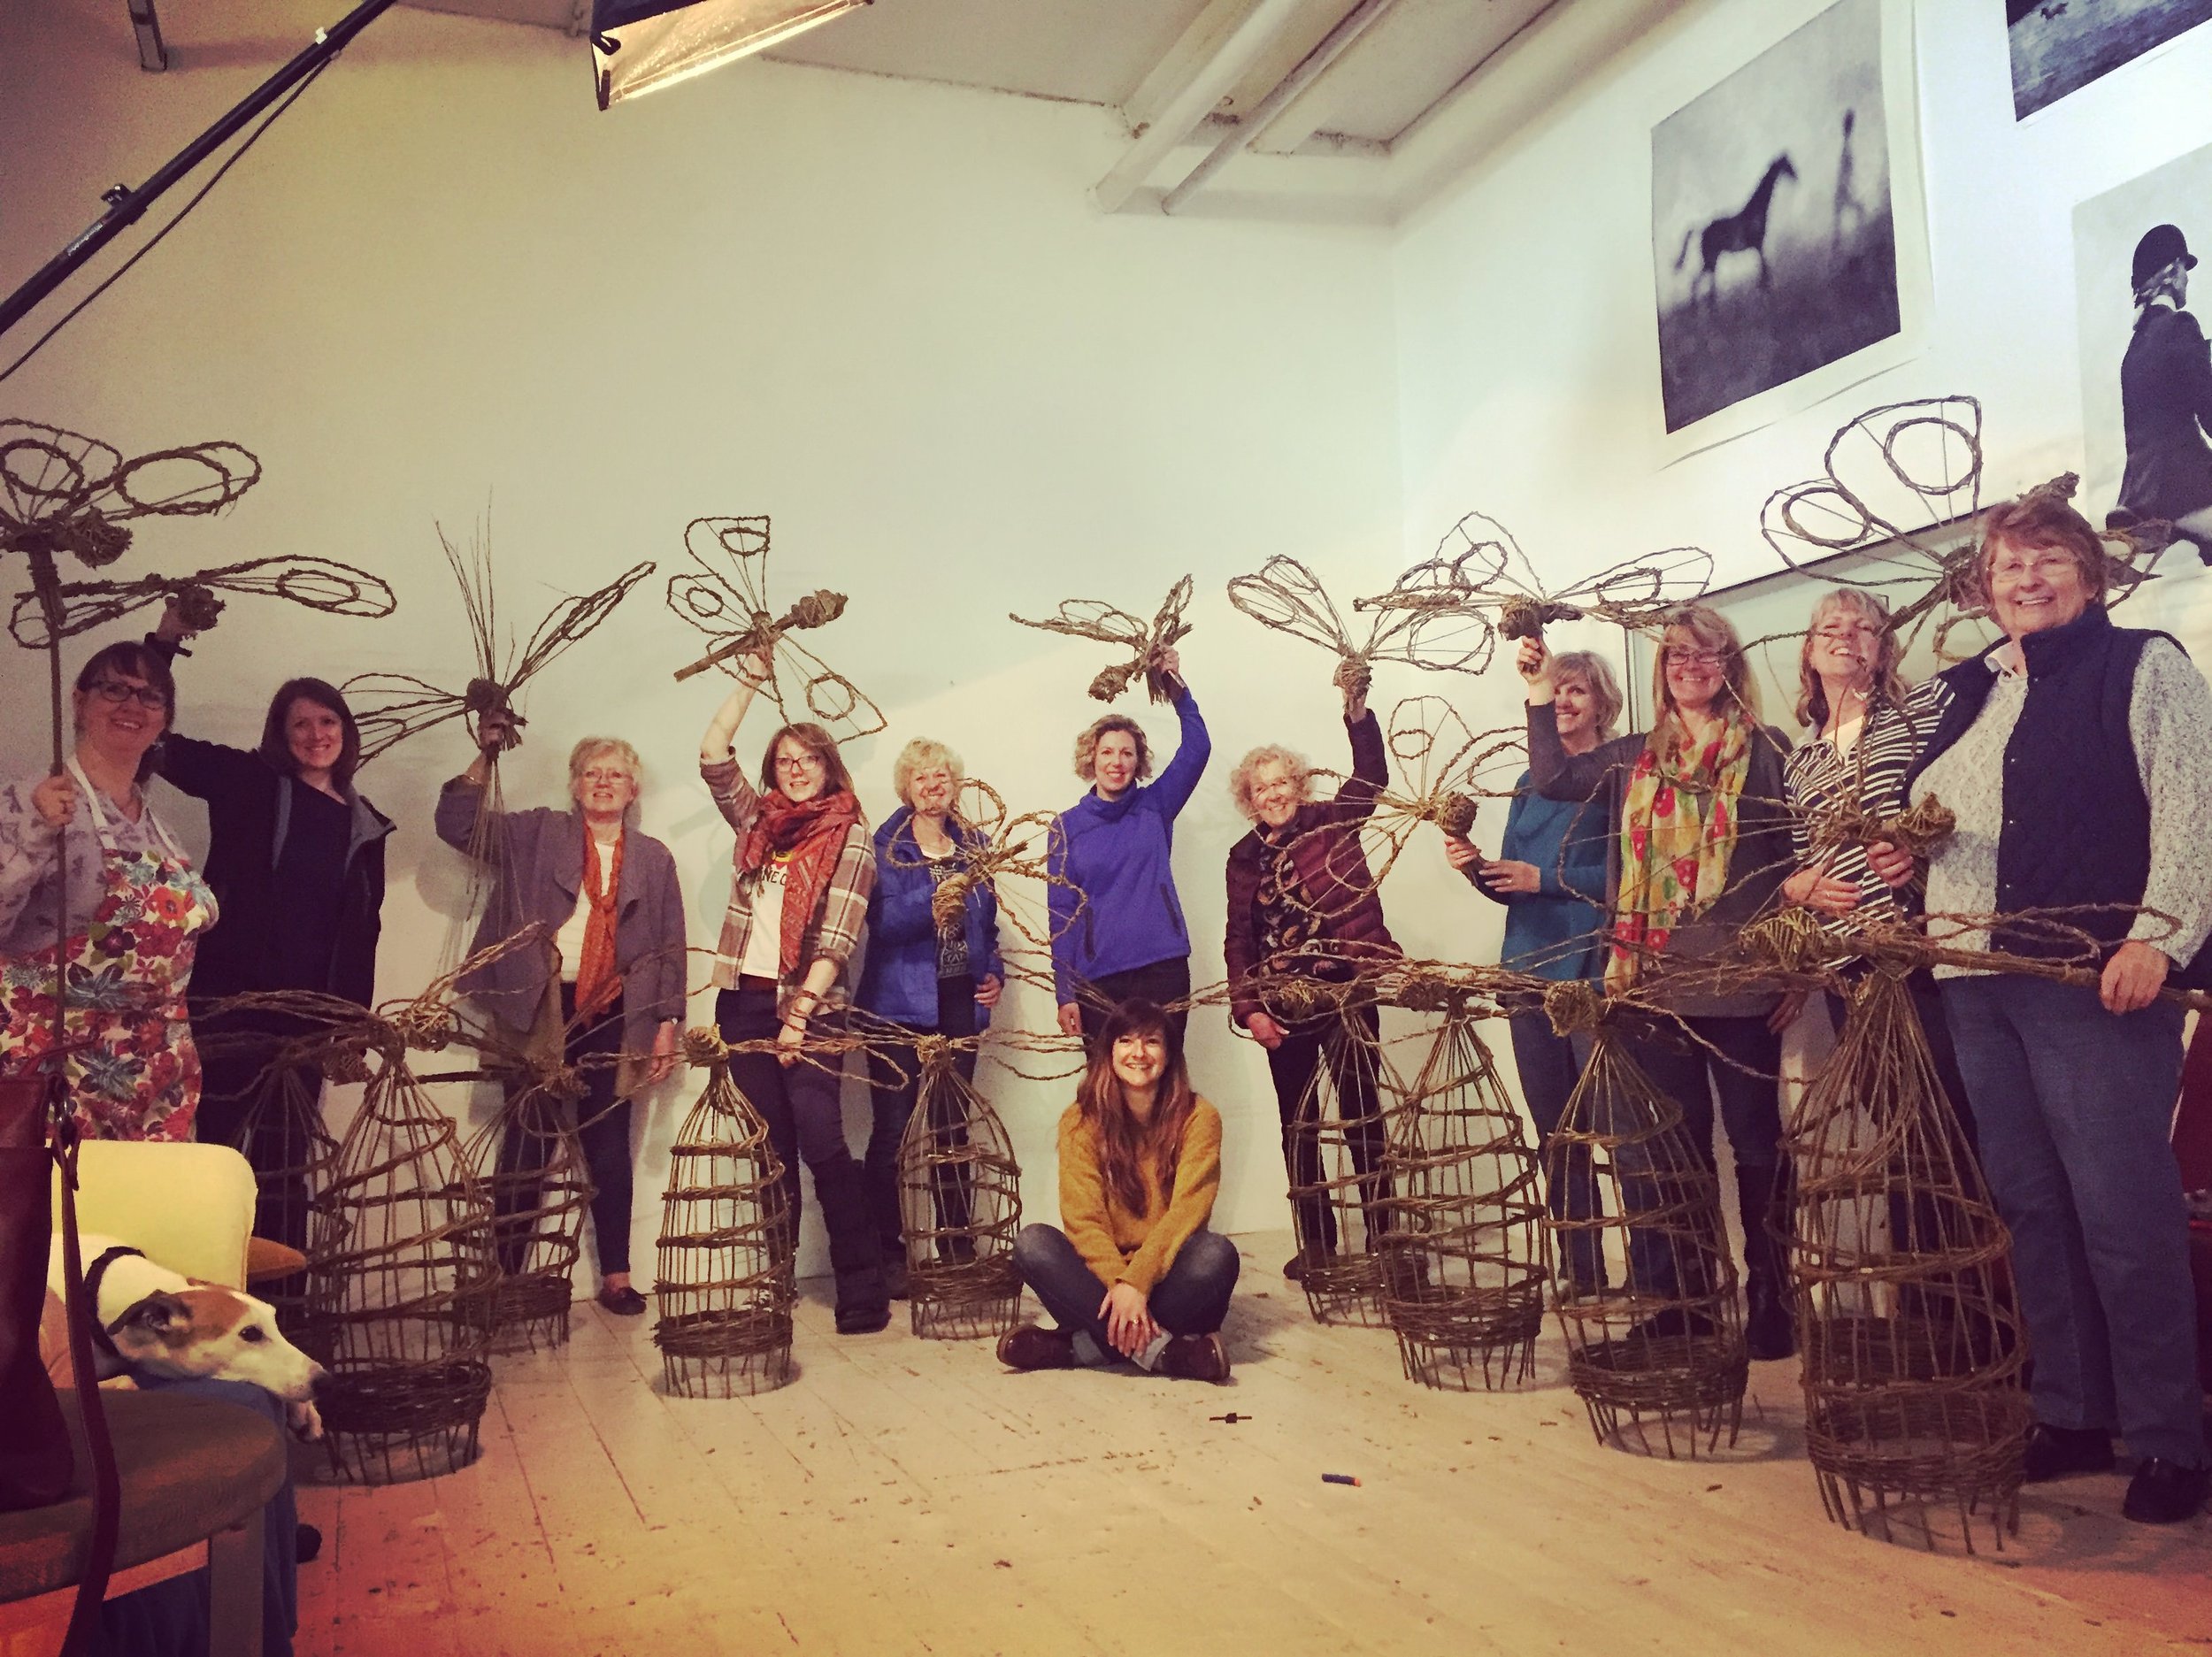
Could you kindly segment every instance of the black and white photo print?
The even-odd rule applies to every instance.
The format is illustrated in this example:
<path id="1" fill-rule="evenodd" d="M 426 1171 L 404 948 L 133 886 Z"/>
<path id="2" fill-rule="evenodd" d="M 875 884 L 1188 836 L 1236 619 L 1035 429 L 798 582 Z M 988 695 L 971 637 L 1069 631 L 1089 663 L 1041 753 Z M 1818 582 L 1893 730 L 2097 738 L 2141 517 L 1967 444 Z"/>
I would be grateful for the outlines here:
<path id="1" fill-rule="evenodd" d="M 2016 119 L 2024 119 L 2207 20 L 2212 20 L 2212 0 L 2004 0 Z"/>
<path id="2" fill-rule="evenodd" d="M 2212 358 L 2200 316 L 2212 292 L 2200 282 L 2200 258 L 2212 252 L 2212 147 L 2195 150 L 2076 207 L 2074 231 L 2083 380 L 2085 486 L 2079 504 L 2093 517 L 2120 525 L 2163 519 L 2208 556 L 2212 552 Z"/>
<path id="3" fill-rule="evenodd" d="M 1652 160 L 1655 276 L 1665 430 L 1670 435 L 1900 334 L 1903 324 L 1894 181 L 1902 167 L 1917 167 L 1908 107 L 1901 146 L 1886 94 L 1883 0 L 1839 0 L 1654 127 Z"/>

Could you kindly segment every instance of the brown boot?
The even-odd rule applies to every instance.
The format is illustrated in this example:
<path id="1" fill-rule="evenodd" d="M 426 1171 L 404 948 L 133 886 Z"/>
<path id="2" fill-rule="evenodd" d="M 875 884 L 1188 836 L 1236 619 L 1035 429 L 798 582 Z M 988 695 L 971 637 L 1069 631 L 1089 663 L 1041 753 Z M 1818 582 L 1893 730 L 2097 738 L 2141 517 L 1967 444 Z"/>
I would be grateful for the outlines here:
<path id="1" fill-rule="evenodd" d="M 1025 1371 L 1077 1367 L 1072 1336 L 1063 1331 L 1028 1323 L 1001 1337 L 996 1351 L 999 1362 L 1013 1369 Z"/>
<path id="2" fill-rule="evenodd" d="M 1156 1371 L 1171 1377 L 1224 1384 L 1230 1378 L 1231 1367 L 1218 1334 L 1210 1333 L 1202 1335 L 1181 1335 L 1171 1338 L 1161 1353 Z"/>

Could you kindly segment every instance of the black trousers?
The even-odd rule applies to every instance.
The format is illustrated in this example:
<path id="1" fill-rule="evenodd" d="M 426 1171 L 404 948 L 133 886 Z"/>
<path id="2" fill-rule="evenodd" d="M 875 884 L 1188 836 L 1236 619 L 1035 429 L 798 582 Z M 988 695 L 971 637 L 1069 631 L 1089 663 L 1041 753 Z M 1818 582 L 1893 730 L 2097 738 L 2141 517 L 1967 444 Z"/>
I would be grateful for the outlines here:
<path id="1" fill-rule="evenodd" d="M 1187 1000 L 1192 989 L 1188 957 L 1176 957 L 1116 973 L 1106 974 L 1079 986 L 1078 1001 L 1086 1043 L 1095 1043 L 1113 1009 L 1124 1001 L 1144 998 L 1167 1008 L 1171 1039 L 1178 1051 L 1183 1047 L 1188 1019 L 1187 1009 L 1172 1005 Z"/>
<path id="2" fill-rule="evenodd" d="M 786 1069 L 771 1052 L 733 1055 L 731 1078 L 767 1123 L 771 1142 L 781 1162 L 792 1234 L 795 1239 L 802 1211 L 800 1166 L 803 1160 L 823 1212 L 841 1312 L 866 1313 L 887 1308 L 888 1294 L 881 1267 L 881 1253 L 861 1164 L 853 1158 L 844 1135 L 841 1101 L 841 1064 L 833 1071 L 818 1059 L 802 1059 Z M 717 997 L 717 1024 L 725 1040 L 730 1043 L 772 1041 L 780 1026 L 774 991 L 725 989 Z"/>
<path id="3" fill-rule="evenodd" d="M 918 1041 L 879 1041 L 867 1047 L 873 1117 L 864 1167 L 869 1206 L 884 1256 L 903 1258 L 905 1249 L 898 1164 L 900 1147 L 916 1105 L 921 1069 Z M 973 1035 L 977 1025 L 976 979 L 964 976 L 938 979 L 938 1017 L 934 1027 L 896 1026 L 916 1037 L 935 1034 L 956 1039 Z M 964 1170 L 947 1174 L 933 1194 L 939 1226 L 956 1231 L 970 1224 L 973 1178 Z M 965 1124 L 939 1118 L 931 1124 L 951 1144 L 965 1144 Z M 973 1082 L 977 1055 L 970 1048 L 956 1055 L 956 1066 L 964 1079 Z"/>
<path id="4" fill-rule="evenodd" d="M 227 1145 L 242 1152 L 254 1170 L 257 1185 L 254 1233 L 304 1252 L 308 1246 L 311 1197 L 305 1173 L 322 1118 L 323 1070 L 311 1063 L 288 1068 L 274 1062 L 281 1044 L 313 1031 L 310 1024 L 272 1013 L 234 1012 L 217 1017 L 203 1007 L 194 1007 L 191 1020 L 195 1041 L 200 1047 L 203 1074 L 201 1101 L 194 1120 L 195 1137 L 201 1142 Z"/>
<path id="5" fill-rule="evenodd" d="M 1320 1154 L 1319 1094 L 1313 1083 L 1325 1062 L 1337 1092 L 1338 1113 L 1352 1158 L 1369 1242 L 1387 1230 L 1387 1208 L 1376 1205 L 1391 1193 L 1384 1169 L 1386 1130 L 1379 1105 L 1379 1012 L 1369 1005 L 1352 1014 L 1360 1034 L 1337 1038 L 1342 1022 L 1334 1016 L 1286 1027 L 1285 1040 L 1266 1055 L 1279 1104 L 1286 1166 L 1294 1193 L 1293 1218 L 1301 1254 L 1334 1254 L 1339 1241 L 1334 1203 L 1327 1194 L 1310 1190 L 1325 1179 Z"/>
<path id="6" fill-rule="evenodd" d="M 566 1118 L 576 1132 L 594 1193 L 590 1204 L 599 1269 L 603 1276 L 629 1273 L 633 1215 L 632 1101 L 617 1097 L 618 1067 L 608 1060 L 623 1050 L 623 1018 L 618 1005 L 569 1036 L 565 1051 L 565 1062 L 578 1068 L 587 1091 Z M 534 1210 L 539 1196 L 533 1176 L 543 1170 L 552 1148 L 549 1137 L 511 1116 L 503 1135 L 498 1163 L 501 1183 L 499 1219 Z M 495 1227 L 503 1268 L 512 1272 L 523 1270 L 528 1259 L 530 1230 L 518 1223 Z M 575 1019 L 574 986 L 560 986 L 561 1009 L 565 1023 Z"/>

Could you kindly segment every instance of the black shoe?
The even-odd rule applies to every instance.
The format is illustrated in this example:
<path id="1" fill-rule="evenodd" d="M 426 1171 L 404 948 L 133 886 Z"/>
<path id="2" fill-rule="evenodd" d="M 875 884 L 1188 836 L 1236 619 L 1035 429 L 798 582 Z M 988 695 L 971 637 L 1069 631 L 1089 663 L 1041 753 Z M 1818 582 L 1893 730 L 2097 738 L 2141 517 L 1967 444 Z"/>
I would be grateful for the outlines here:
<path id="1" fill-rule="evenodd" d="M 2032 1423 L 2027 1432 L 2024 1459 L 2024 1482 L 2030 1484 L 2044 1483 L 2078 1474 L 2109 1471 L 2115 1463 L 2110 1433 L 2100 1429 L 2066 1429 L 2039 1422 Z"/>
<path id="2" fill-rule="evenodd" d="M 1302 1254 L 1294 1254 L 1283 1267 L 1283 1275 L 1286 1279 L 1294 1282 L 1302 1282 L 1305 1273 L 1306 1262 Z"/>
<path id="3" fill-rule="evenodd" d="M 902 1243 L 895 1250 L 887 1247 L 884 1257 L 883 1272 L 888 1297 L 893 1300 L 910 1299 L 910 1290 L 909 1268 Z"/>
<path id="4" fill-rule="evenodd" d="M 626 1285 L 618 1288 L 603 1287 L 595 1297 L 597 1303 L 607 1311 L 618 1316 L 634 1316 L 641 1315 L 647 1310 L 647 1300 L 633 1287 Z"/>
<path id="5" fill-rule="evenodd" d="M 323 1541 L 323 1534 L 319 1528 L 310 1523 L 300 1523 L 296 1525 L 295 1545 L 296 1564 L 313 1563 L 319 1556 Z"/>
<path id="6" fill-rule="evenodd" d="M 877 1332 L 887 1328 L 890 1321 L 888 1303 L 878 1306 L 840 1307 L 835 1313 L 835 1326 L 840 1335 L 856 1335 Z"/>
<path id="7" fill-rule="evenodd" d="M 1171 1377 L 1199 1380 L 1218 1385 L 1227 1383 L 1232 1369 L 1217 1333 L 1174 1335 L 1162 1350 L 1157 1366 L 1159 1373 Z"/>
<path id="8" fill-rule="evenodd" d="M 2122 1507 L 2123 1517 L 2137 1523 L 2156 1524 L 2178 1523 L 2193 1516 L 2204 1504 L 2212 1484 L 2212 1468 L 2185 1468 L 2158 1456 L 2143 1460 L 2130 1484 Z"/>

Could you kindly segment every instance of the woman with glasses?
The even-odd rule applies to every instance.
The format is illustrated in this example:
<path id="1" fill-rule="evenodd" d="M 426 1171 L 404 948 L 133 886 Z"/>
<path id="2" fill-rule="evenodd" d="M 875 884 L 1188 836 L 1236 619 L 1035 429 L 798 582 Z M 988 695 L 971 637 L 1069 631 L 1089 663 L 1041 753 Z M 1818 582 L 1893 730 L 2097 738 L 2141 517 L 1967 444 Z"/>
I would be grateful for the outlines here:
<path id="1" fill-rule="evenodd" d="M 2041 489 L 1990 510 L 1973 574 L 2005 641 L 1943 673 L 1952 697 L 1908 785 L 1916 801 L 1937 796 L 1955 813 L 1955 831 L 1924 863 L 1929 910 L 1985 922 L 1954 929 L 1954 946 L 2095 970 L 2094 982 L 2077 983 L 1946 963 L 1933 969 L 1978 1126 L 1982 1167 L 2010 1235 L 2012 1267 L 2033 1362 L 2024 1478 L 2031 1484 L 2112 1469 L 2117 1432 L 2138 1463 L 2120 1511 L 2139 1523 L 2185 1522 L 2212 1490 L 2197 1350 L 2201 1304 L 2192 1293 L 2188 1207 L 2170 1137 L 2186 1009 L 2159 992 L 2212 982 L 2212 857 L 2204 827 L 2212 812 L 2212 688 L 2170 637 L 2114 625 L 2107 607 L 2110 565 L 2101 537 L 2057 490 Z M 1868 849 L 1877 874 L 1901 888 L 1923 871 L 1909 850 L 1878 841 Z"/>
<path id="2" fill-rule="evenodd" d="M 923 1037 L 967 1039 L 987 1028 L 1003 987 L 996 897 L 987 880 L 966 886 L 958 925 L 941 929 L 936 917 L 936 894 L 966 872 L 985 836 L 960 816 L 957 801 L 964 773 L 960 756 L 942 742 L 918 738 L 908 742 L 894 763 L 894 784 L 902 806 L 873 834 L 876 875 L 868 913 L 868 947 L 856 1004 L 895 1028 L 867 1050 L 874 1117 L 864 1162 L 867 1187 L 892 1298 L 906 1297 L 907 1246 L 901 1205 L 898 1153 L 919 1092 Z M 970 1178 L 956 1170 L 944 1177 L 935 1193 L 939 1224 L 949 1230 L 968 1223 Z M 970 1082 L 975 1074 L 977 1050 L 971 1045 L 956 1051 L 955 1068 Z M 964 1132 L 956 1122 L 937 1122 L 941 1132 Z M 957 1252 L 963 1239 L 945 1239 L 941 1247 Z"/>
<path id="3" fill-rule="evenodd" d="M 22 1075 L 58 1046 L 80 1132 L 90 1138 L 179 1139 L 188 1138 L 200 1093 L 200 1064 L 187 1018 L 185 999 L 199 938 L 218 918 L 218 900 L 145 799 L 141 786 L 152 770 L 150 752 L 174 717 L 174 687 L 160 655 L 136 642 L 113 644 L 95 654 L 77 677 L 73 701 L 78 741 L 61 772 L 0 787 L 0 1071 Z M 57 971 L 67 978 L 65 1027 L 55 1029 Z"/>
<path id="4" fill-rule="evenodd" d="M 1655 668 L 1653 728 L 1570 754 L 1557 727 L 1554 663 L 1540 637 L 1522 641 L 1517 664 L 1527 684 L 1529 771 L 1538 793 L 1554 801 L 1606 799 L 1616 825 L 1608 873 L 1613 926 L 1604 978 L 1609 993 L 1629 993 L 1667 1015 L 1666 1024 L 1634 1044 L 1638 1059 L 1663 1093 L 1682 1108 L 1692 1142 L 1713 1166 L 1714 1095 L 1732 1147 L 1746 1254 L 1747 1346 L 1755 1359 L 1786 1358 L 1795 1349 L 1781 1251 L 1767 1224 L 1780 1188 L 1779 1037 L 1802 1001 L 1755 982 L 1699 983 L 1698 963 L 1731 953 L 1736 932 L 1773 906 L 1793 860 L 1785 778 L 1786 740 L 1761 722 L 1749 664 L 1732 623 L 1706 604 L 1683 606 L 1665 628 Z M 1632 1262 L 1632 1277 L 1657 1276 L 1657 1261 Z"/>
<path id="5" fill-rule="evenodd" d="M 479 725 L 480 752 L 467 771 L 444 786 L 436 808 L 436 832 L 449 846 L 486 861 L 495 882 L 473 946 L 480 951 L 534 924 L 542 928 L 553 948 L 511 950 L 461 980 L 460 990 L 477 998 L 526 1043 L 531 1032 L 558 1022 L 565 1063 L 576 1070 L 585 1091 L 574 1105 L 578 1139 L 595 1191 L 590 1208 L 602 1284 L 596 1301 L 615 1316 L 640 1316 L 647 1304 L 631 1283 L 632 1095 L 670 1074 L 686 993 L 686 934 L 680 885 L 673 855 L 664 843 L 636 830 L 633 819 L 642 767 L 633 746 L 617 739 L 588 736 L 572 748 L 569 763 L 572 807 L 495 812 L 488 802 L 492 761 L 517 740 L 510 717 L 488 714 Z M 534 1176 L 543 1168 L 549 1139 L 511 1116 L 500 1153 L 501 1174 Z M 529 1249 L 518 1224 L 501 1231 L 503 1264 L 518 1270 Z M 526 1190 L 518 1206 L 536 1206 Z"/>
<path id="6" fill-rule="evenodd" d="M 196 1137 L 241 1148 L 255 1169 L 260 1191 L 256 1233 L 303 1250 L 308 1223 L 308 1122 L 275 1104 L 286 1072 L 271 1061 L 297 1024 L 279 1016 L 214 1012 L 211 1002 L 249 992 L 301 990 L 328 993 L 365 1007 L 372 1003 L 385 881 L 385 841 L 395 826 L 353 786 L 361 756 L 357 726 L 341 693 L 320 679 L 297 678 L 284 682 L 271 699 L 257 747 L 247 749 L 169 733 L 153 751 L 155 771 L 172 786 L 206 802 L 210 831 L 206 874 L 227 922 L 199 953 L 192 986 L 192 1018 L 204 1067 Z M 172 668 L 193 633 L 173 602 L 145 645 Z M 319 1066 L 298 1066 L 291 1071 L 319 1115 L 322 1078 Z"/>
<path id="7" fill-rule="evenodd" d="M 1801 652 L 1798 722 L 1814 733 L 1790 754 L 1784 780 L 1791 809 L 1794 870 L 1782 887 L 1784 899 L 1813 913 L 1825 929 L 1845 941 L 1862 928 L 1900 925 L 1913 910 L 1912 893 L 1894 891 L 1873 871 L 1863 840 L 1832 828 L 1846 813 L 1853 819 L 1893 817 L 1907 808 L 1906 779 L 1932 736 L 1949 693 L 1940 679 L 1909 689 L 1897 672 L 1898 644 L 1883 600 L 1866 588 L 1841 587 L 1816 600 Z M 1924 969 L 1908 980 L 1938 1071 L 1971 1141 L 1971 1123 L 1934 979 Z M 1840 1028 L 1842 1002 L 1833 994 L 1827 997 L 1832 1022 Z"/>
<path id="8" fill-rule="evenodd" d="M 836 1284 L 836 1328 L 841 1334 L 871 1333 L 887 1327 L 890 1310 L 880 1244 L 862 1170 L 845 1139 L 841 1098 L 842 1055 L 807 1051 L 808 1038 L 835 1024 L 845 993 L 841 983 L 863 928 L 877 873 L 872 840 L 833 740 L 818 724 L 786 724 L 771 735 L 755 789 L 733 754 L 733 738 L 771 665 L 757 655 L 741 664 L 738 683 L 708 725 L 700 747 L 702 777 L 735 835 L 733 882 L 713 970 L 718 1024 L 726 1042 L 753 1046 L 732 1056 L 732 1078 L 765 1118 L 783 1170 L 795 1236 L 801 1210 L 800 1162 L 805 1162 L 821 1206 Z"/>

